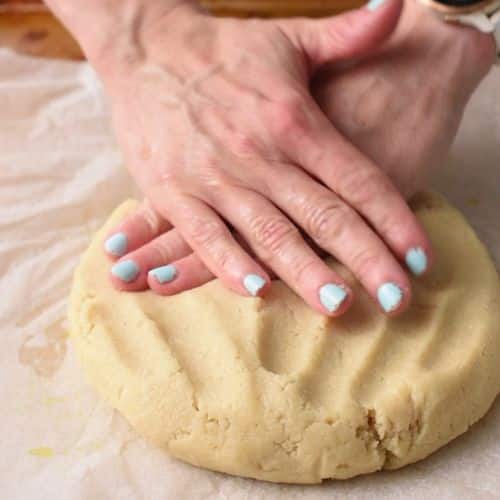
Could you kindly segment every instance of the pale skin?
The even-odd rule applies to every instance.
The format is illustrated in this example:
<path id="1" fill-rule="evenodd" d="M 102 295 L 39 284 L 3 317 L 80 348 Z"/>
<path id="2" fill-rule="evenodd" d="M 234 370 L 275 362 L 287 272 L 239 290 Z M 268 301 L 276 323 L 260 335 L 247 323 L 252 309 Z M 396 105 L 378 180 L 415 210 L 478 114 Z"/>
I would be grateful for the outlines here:
<path id="1" fill-rule="evenodd" d="M 211 18 L 190 2 L 159 0 L 48 0 L 49 4 L 73 32 L 102 79 L 113 108 L 115 130 L 129 169 L 147 199 L 138 211 L 108 235 L 126 235 L 126 249 L 109 257 L 121 262 L 133 262 L 138 270 L 130 281 L 111 274 L 112 283 L 120 290 L 135 291 L 151 288 L 157 294 L 170 295 L 199 286 L 217 277 L 237 294 L 265 296 L 272 278 L 277 275 L 318 312 L 332 316 L 344 314 L 355 298 L 346 281 L 325 264 L 315 249 L 331 255 L 348 267 L 386 314 L 397 315 L 408 307 L 412 299 L 407 254 L 416 248 L 426 256 L 426 272 L 432 265 L 432 245 L 405 201 L 426 183 L 427 175 L 440 162 L 452 142 L 466 102 L 494 61 L 494 43 L 490 37 L 462 27 L 445 25 L 409 0 L 395 32 L 385 44 L 400 19 L 401 0 L 388 0 L 375 10 L 365 8 L 325 20 L 243 20 Z M 380 302 L 380 288 L 389 282 L 401 290 L 400 300 L 389 309 Z M 151 271 L 169 264 L 176 271 L 162 284 Z M 335 303 L 323 293 L 332 284 L 344 292 Z M 262 279 L 248 288 L 248 275 Z"/>

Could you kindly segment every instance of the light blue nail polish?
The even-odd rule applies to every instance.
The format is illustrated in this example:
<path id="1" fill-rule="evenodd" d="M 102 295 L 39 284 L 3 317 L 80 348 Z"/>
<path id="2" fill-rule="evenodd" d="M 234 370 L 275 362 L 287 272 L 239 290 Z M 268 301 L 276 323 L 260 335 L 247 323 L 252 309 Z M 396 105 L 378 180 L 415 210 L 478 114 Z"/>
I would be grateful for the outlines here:
<path id="1" fill-rule="evenodd" d="M 116 277 L 125 282 L 129 283 L 135 280 L 138 275 L 140 271 L 138 265 L 132 260 L 125 260 L 114 265 L 111 269 L 111 273 Z"/>
<path id="2" fill-rule="evenodd" d="M 128 239 L 125 233 L 120 232 L 113 235 L 106 240 L 104 245 L 105 249 L 108 253 L 118 257 L 125 255 L 128 245 Z"/>
<path id="3" fill-rule="evenodd" d="M 322 305 L 331 313 L 335 312 L 341 305 L 344 302 L 348 295 L 344 287 L 340 285 L 330 284 L 326 284 L 320 288 L 319 294 Z"/>
<path id="4" fill-rule="evenodd" d="M 378 9 L 385 1 L 386 0 L 370 0 L 368 4 L 367 3 L 367 7 L 370 11 L 374 11 Z"/>
<path id="5" fill-rule="evenodd" d="M 377 293 L 379 302 L 385 312 L 391 312 L 397 309 L 401 303 L 403 298 L 403 292 L 401 288 L 394 283 L 388 282 L 380 286 Z"/>
<path id="6" fill-rule="evenodd" d="M 164 284 L 173 281 L 177 275 L 177 269 L 172 265 L 167 265 L 153 269 L 148 272 L 148 275 L 153 276 L 160 284 Z"/>
<path id="7" fill-rule="evenodd" d="M 256 297 L 260 291 L 266 284 L 266 280 L 260 276 L 254 274 L 250 274 L 244 277 L 243 284 L 246 289 L 252 296 Z"/>
<path id="8" fill-rule="evenodd" d="M 406 262 L 408 267 L 415 276 L 419 276 L 423 274 L 427 270 L 428 262 L 426 254 L 424 250 L 419 247 L 410 249 L 407 253 L 406 258 Z"/>

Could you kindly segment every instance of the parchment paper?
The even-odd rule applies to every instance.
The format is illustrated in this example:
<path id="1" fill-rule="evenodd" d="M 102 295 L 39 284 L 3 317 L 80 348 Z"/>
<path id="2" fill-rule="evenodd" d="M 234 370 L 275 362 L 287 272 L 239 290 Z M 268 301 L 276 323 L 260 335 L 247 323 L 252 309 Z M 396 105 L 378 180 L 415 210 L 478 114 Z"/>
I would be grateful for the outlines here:
<path id="1" fill-rule="evenodd" d="M 500 498 L 500 404 L 498 400 L 486 417 L 463 436 L 427 460 L 395 472 L 380 473 L 343 482 L 330 482 L 314 487 L 279 486 L 212 473 L 180 463 L 136 436 L 123 419 L 106 405 L 85 382 L 67 336 L 65 309 L 73 270 L 93 231 L 102 223 L 113 207 L 134 192 L 109 129 L 109 118 L 102 92 L 95 76 L 87 64 L 37 60 L 0 50 L 0 457 L 0 498 L 4 500 L 51 499 L 77 500 L 196 499 L 216 500 L 283 499 L 485 499 Z M 461 207 L 500 264 L 500 71 L 494 71 L 478 92 L 470 106 L 448 168 L 436 182 L 444 194 Z"/>

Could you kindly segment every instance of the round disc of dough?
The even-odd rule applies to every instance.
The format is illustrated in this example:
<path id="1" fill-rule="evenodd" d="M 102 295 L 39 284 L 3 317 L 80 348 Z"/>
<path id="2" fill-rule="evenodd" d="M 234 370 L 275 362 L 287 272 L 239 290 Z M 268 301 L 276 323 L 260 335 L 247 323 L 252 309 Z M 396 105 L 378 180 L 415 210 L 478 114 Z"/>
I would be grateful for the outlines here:
<path id="1" fill-rule="evenodd" d="M 121 412 L 139 433 L 180 459 L 196 465 L 223 472 L 277 482 L 312 483 L 328 478 L 346 478 L 386 468 L 391 469 L 422 459 L 463 432 L 485 414 L 500 390 L 500 293 L 498 276 L 490 257 L 462 216 L 438 195 L 420 195 L 412 205 L 432 239 L 436 255 L 436 265 L 428 276 L 414 281 L 414 303 L 409 311 L 395 320 L 383 316 L 341 265 L 330 264 L 350 279 L 358 296 L 352 309 L 341 319 L 329 319 L 313 311 L 282 283 L 276 280 L 265 299 L 239 297 L 216 281 L 173 297 L 159 297 L 150 292 L 120 293 L 112 289 L 108 277 L 110 263 L 102 251 L 104 236 L 138 205 L 132 200 L 119 207 L 94 239 L 75 274 L 70 310 L 73 340 L 89 380 L 109 403 Z"/>

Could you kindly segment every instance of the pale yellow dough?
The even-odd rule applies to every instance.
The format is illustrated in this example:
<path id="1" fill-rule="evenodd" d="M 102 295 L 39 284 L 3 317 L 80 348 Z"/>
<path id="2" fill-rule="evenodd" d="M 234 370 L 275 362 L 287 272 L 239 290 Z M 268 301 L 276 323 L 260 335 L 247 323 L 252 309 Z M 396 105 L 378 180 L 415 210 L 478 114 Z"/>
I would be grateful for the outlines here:
<path id="1" fill-rule="evenodd" d="M 275 282 L 265 300 L 240 297 L 224 288 L 218 281 L 168 299 L 149 293 L 119 293 L 112 288 L 108 279 L 109 262 L 102 251 L 104 235 L 137 206 L 130 200 L 118 208 L 90 245 L 76 271 L 71 299 L 70 314 L 74 342 L 89 380 L 109 403 L 121 412 L 138 432 L 182 460 L 214 470 L 276 482 L 314 483 L 326 478 L 346 478 L 386 468 L 392 469 L 422 459 L 460 434 L 485 414 L 500 390 L 500 281 L 490 257 L 462 216 L 439 196 L 427 194 L 417 198 L 413 206 L 432 239 L 437 257 L 430 276 L 414 281 L 414 301 L 411 310 L 398 319 L 387 320 L 355 283 L 356 304 L 344 318 L 332 320 L 312 311 L 281 282 Z M 339 265 L 331 265 L 348 275 Z"/>

